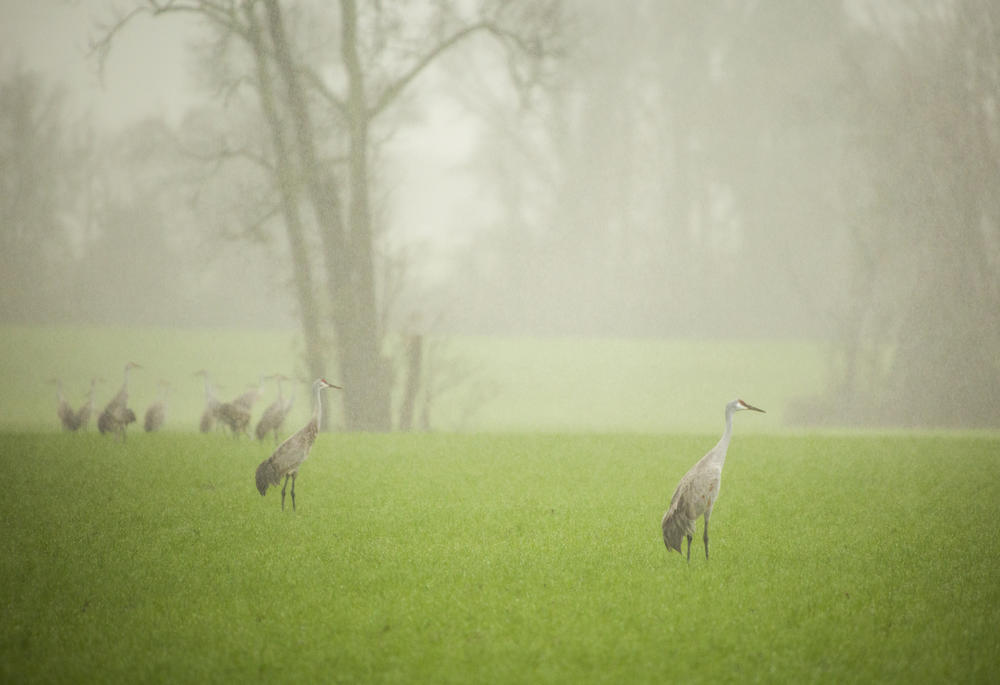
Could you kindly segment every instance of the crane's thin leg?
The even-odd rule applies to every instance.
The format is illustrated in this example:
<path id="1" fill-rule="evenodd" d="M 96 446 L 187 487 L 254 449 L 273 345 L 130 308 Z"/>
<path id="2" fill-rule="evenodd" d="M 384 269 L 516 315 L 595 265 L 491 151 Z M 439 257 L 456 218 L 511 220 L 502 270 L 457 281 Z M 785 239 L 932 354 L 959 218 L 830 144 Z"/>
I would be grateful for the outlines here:
<path id="1" fill-rule="evenodd" d="M 692 535 L 689 534 L 685 537 L 687 537 L 687 560 L 689 563 L 690 559 L 690 551 L 692 540 Z"/>
<path id="2" fill-rule="evenodd" d="M 704 529 L 704 540 L 706 559 L 710 558 L 709 557 L 709 551 L 708 553 L 709 545 L 709 537 L 708 533 L 709 517 L 707 512 L 705 516 Z"/>
<path id="3" fill-rule="evenodd" d="M 289 475 L 285 475 L 285 479 L 281 493 L 282 497 L 282 511 L 284 508 L 285 496 L 289 478 Z M 294 491 L 294 483 L 293 485 L 293 493 Z M 293 497 L 294 500 L 294 494 Z"/>
<path id="4" fill-rule="evenodd" d="M 295 511 L 295 484 L 297 476 L 297 472 L 292 474 L 292 484 L 291 495 L 293 506 L 293 511 Z"/>

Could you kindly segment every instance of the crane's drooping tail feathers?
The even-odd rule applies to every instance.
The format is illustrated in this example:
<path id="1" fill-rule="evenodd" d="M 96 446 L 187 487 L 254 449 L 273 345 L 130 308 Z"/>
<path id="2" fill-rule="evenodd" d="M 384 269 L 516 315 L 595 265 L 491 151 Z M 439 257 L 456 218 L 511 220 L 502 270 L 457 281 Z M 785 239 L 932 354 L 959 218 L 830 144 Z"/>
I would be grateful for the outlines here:
<path id="1" fill-rule="evenodd" d="M 111 420 L 111 416 L 107 411 L 103 411 L 99 416 L 97 424 L 100 433 L 103 434 L 112 430 Z"/>
<path id="2" fill-rule="evenodd" d="M 665 514 L 662 523 L 662 528 L 664 543 L 668 549 L 675 549 L 678 553 L 682 553 L 681 546 L 682 542 L 686 535 L 693 534 L 693 521 L 683 516 L 677 511 L 672 509 Z"/>
<path id="3" fill-rule="evenodd" d="M 280 484 L 280 476 L 274 462 L 270 459 L 265 459 L 258 467 L 255 474 L 257 488 L 261 495 L 265 496 L 268 486 Z"/>

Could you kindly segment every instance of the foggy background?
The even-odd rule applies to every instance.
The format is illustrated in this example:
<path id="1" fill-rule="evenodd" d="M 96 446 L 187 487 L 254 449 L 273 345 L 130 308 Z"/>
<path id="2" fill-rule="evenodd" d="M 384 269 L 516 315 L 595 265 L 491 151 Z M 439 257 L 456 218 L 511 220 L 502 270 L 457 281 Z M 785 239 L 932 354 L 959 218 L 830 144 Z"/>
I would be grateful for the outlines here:
<path id="1" fill-rule="evenodd" d="M 0 324 L 93 324 L 302 329 L 309 373 L 335 367 L 351 388 L 351 373 L 373 380 L 369 394 L 346 409 L 348 427 L 386 428 L 386 397 L 409 381 L 384 369 L 405 365 L 414 348 L 388 341 L 456 335 L 824 342 L 832 383 L 788 412 L 798 422 L 997 426 L 1000 418 L 1000 8 L 979 0 L 924 2 L 550 2 L 358 3 L 353 21 L 343 19 L 351 2 L 280 2 L 281 24 L 271 12 L 278 3 L 234 3 L 232 16 L 212 16 L 211 2 L 160 3 L 197 11 L 128 14 L 145 3 L 0 1 Z M 302 94 L 311 142 L 304 144 L 294 91 Z M 272 117 L 265 96 L 269 81 L 274 92 Z"/>

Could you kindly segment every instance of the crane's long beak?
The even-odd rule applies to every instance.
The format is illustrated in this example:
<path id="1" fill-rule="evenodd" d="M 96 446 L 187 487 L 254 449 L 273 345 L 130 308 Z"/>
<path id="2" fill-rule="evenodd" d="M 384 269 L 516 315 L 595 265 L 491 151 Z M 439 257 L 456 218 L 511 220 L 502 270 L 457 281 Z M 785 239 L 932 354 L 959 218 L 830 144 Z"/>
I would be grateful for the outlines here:
<path id="1" fill-rule="evenodd" d="M 750 405 L 741 399 L 740 402 L 744 409 L 755 411 L 762 413 L 767 413 L 763 409 Z"/>

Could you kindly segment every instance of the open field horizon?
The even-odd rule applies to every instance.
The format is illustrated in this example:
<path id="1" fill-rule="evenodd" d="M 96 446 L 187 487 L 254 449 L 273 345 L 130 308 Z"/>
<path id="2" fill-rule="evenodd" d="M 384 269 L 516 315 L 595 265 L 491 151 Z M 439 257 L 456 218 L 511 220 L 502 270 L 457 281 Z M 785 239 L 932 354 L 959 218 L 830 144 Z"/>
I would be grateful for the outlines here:
<path id="1" fill-rule="evenodd" d="M 825 391 L 828 372 L 826 349 L 822 343 L 787 341 L 705 341 L 636 339 L 506 338 L 429 338 L 428 381 L 438 387 L 430 411 L 431 430 L 471 432 L 606 432 L 721 431 L 724 403 L 740 395 L 768 412 L 744 430 L 769 432 L 788 429 L 787 414 L 791 402 Z M 126 360 L 143 365 L 130 375 L 130 405 L 139 417 L 156 398 L 160 379 L 171 382 L 167 430 L 195 430 L 204 405 L 203 384 L 194 371 L 208 369 L 223 401 L 242 393 L 261 376 L 279 372 L 302 379 L 290 391 L 297 393 L 296 405 L 286 427 L 303 423 L 310 410 L 297 333 L 283 330 L 195 329 L 76 326 L 2 326 L 3 353 L 0 365 L 5 382 L 0 395 L 0 430 L 46 430 L 58 427 L 55 387 L 47 379 L 62 378 L 70 405 L 83 404 L 91 377 L 104 378 L 95 394 L 98 411 L 119 389 Z M 343 423 L 340 401 L 335 393 L 327 394 L 334 429 Z M 254 421 L 277 394 L 275 386 L 269 383 L 254 410 Z M 338 382 L 332 360 L 328 380 Z"/>

